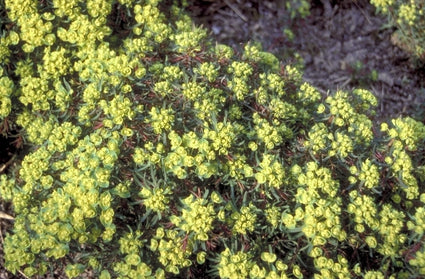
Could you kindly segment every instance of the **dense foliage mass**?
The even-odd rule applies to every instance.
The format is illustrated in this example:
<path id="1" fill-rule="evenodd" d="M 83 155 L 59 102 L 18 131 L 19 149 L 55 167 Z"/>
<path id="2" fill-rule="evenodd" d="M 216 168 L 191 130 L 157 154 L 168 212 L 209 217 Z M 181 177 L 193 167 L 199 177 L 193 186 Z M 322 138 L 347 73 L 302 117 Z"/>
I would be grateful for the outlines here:
<path id="1" fill-rule="evenodd" d="M 6 268 L 15 273 L 19 270 L 28 276 L 48 273 L 51 267 L 63 265 L 70 279 L 90 270 L 98 278 L 185 278 L 202 274 L 223 278 L 414 278 L 425 275 L 425 146 L 425 125 L 411 118 L 397 118 L 379 126 L 371 121 L 377 101 L 369 91 L 360 89 L 323 96 L 312 86 L 302 81 L 300 70 L 281 63 L 255 44 L 248 44 L 240 55 L 225 45 L 213 44 L 204 29 L 196 26 L 175 2 L 112 0 L 66 1 L 4 0 L 7 10 L 0 41 L 0 114 L 3 128 L 19 125 L 23 139 L 30 148 L 20 165 L 0 176 L 0 198 L 13 203 L 16 216 L 13 230 L 4 240 Z"/>

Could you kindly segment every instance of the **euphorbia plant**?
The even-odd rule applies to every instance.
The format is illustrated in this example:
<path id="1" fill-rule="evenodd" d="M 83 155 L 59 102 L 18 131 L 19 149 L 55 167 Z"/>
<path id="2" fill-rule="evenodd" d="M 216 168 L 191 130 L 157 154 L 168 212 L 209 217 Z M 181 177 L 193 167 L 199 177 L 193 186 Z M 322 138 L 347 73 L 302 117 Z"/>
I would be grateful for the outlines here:
<path id="1" fill-rule="evenodd" d="M 66 1 L 40 2 L 28 0 L 21 3 L 5 1 L 10 28 L 2 37 L 2 77 L 7 86 L 1 100 L 13 105 L 1 115 L 18 125 L 30 149 L 23 161 L 0 178 L 0 197 L 13 203 L 15 214 L 14 228 L 4 240 L 5 268 L 15 273 L 19 270 L 28 276 L 47 273 L 52 265 L 64 264 L 67 276 L 74 277 L 89 269 L 100 278 L 148 278 L 187 277 L 207 272 L 211 277 L 302 278 L 417 276 L 424 274 L 423 213 L 425 200 L 423 159 L 425 132 L 424 124 L 409 118 L 395 119 L 379 127 L 372 121 L 377 100 L 368 90 L 360 89 L 323 96 L 312 86 L 302 81 L 302 74 L 297 68 L 282 64 L 271 54 L 262 51 L 258 45 L 248 43 L 243 54 L 235 54 L 229 47 L 212 43 L 204 29 L 196 26 L 177 4 L 166 1 Z"/>

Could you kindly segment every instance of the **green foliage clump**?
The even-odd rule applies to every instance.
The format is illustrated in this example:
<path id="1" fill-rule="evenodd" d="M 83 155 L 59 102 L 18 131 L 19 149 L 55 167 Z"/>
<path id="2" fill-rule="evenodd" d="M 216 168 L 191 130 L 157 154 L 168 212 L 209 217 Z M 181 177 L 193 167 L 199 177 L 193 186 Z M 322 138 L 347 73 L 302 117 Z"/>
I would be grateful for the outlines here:
<path id="1" fill-rule="evenodd" d="M 393 36 L 393 41 L 402 48 L 410 53 L 415 57 L 423 61 L 425 60 L 425 3 L 420 0 L 371 0 L 371 3 L 381 12 L 388 15 L 390 23 L 396 26 L 397 30 Z"/>
<path id="2" fill-rule="evenodd" d="M 425 274 L 425 248 L 422 244 L 425 232 L 425 174 L 424 157 L 425 125 L 410 118 L 398 118 L 376 127 L 372 121 L 377 99 L 367 90 L 340 91 L 324 99 L 314 87 L 301 80 L 302 74 L 297 68 L 281 65 L 275 57 L 250 44 L 240 56 L 224 45 L 214 45 L 206 36 L 206 30 L 195 26 L 179 7 L 166 1 L 56 0 L 50 2 L 5 0 L 9 30 L 3 32 L 1 42 L 2 122 L 22 127 L 21 133 L 30 149 L 19 165 L 0 177 L 0 198 L 13 203 L 16 216 L 13 231 L 4 239 L 5 267 L 13 273 L 20 271 L 29 276 L 47 273 L 51 264 L 62 265 L 70 279 L 90 269 L 98 278 L 184 278 L 207 272 L 213 278 L 351 278 L 418 277 Z"/>

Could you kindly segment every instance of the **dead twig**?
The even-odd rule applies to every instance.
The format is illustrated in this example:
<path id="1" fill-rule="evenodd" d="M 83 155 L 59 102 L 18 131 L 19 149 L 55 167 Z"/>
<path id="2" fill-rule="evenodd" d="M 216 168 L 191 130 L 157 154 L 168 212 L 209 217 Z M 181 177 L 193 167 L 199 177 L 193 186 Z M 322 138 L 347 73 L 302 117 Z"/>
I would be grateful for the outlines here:
<path id="1" fill-rule="evenodd" d="M 228 0 L 224 0 L 225 4 L 231 8 L 242 20 L 246 22 L 248 21 L 247 17 L 243 15 L 241 11 L 232 3 Z"/>
<path id="2" fill-rule="evenodd" d="M 9 165 L 12 164 L 12 163 L 16 157 L 16 154 L 14 154 L 9 160 L 9 161 L 0 166 L 0 174 L 4 172 Z"/>
<path id="3" fill-rule="evenodd" d="M 1 211 L 0 212 L 0 219 L 13 220 L 14 220 L 14 217 L 11 216 Z"/>

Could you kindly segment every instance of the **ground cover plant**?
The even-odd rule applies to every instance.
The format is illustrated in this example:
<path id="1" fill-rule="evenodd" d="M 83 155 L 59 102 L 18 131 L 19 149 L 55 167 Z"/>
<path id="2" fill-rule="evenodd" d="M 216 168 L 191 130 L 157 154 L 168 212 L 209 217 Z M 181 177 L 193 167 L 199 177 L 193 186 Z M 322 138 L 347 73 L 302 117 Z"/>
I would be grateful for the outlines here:
<path id="1" fill-rule="evenodd" d="M 0 55 L 2 62 L 0 112 L 3 132 L 10 126 L 20 129 L 21 140 L 29 148 L 21 163 L 0 176 L 0 198 L 13 204 L 15 215 L 13 230 L 4 239 L 5 267 L 13 273 L 21 272 L 29 277 L 48 274 L 53 266 L 62 265 L 68 277 L 73 278 L 88 270 L 98 278 L 183 278 L 205 276 L 212 278 L 419 278 L 425 274 L 425 249 L 423 245 L 425 224 L 425 165 L 424 154 L 425 126 L 410 117 L 393 119 L 378 125 L 372 121 L 377 100 L 368 90 L 360 89 L 323 96 L 312 86 L 302 80 L 298 67 L 281 64 L 278 59 L 254 43 L 245 45 L 243 53 L 236 53 L 229 47 L 211 42 L 203 28 L 194 25 L 181 8 L 185 4 L 169 1 L 45 1 L 4 1 L 7 11 L 3 24 Z"/>
<path id="2" fill-rule="evenodd" d="M 388 15 L 389 22 L 397 27 L 397 29 L 393 36 L 393 41 L 402 48 L 411 53 L 415 57 L 423 63 L 425 60 L 425 42 L 424 40 L 425 36 L 424 32 L 425 22 L 425 5 L 423 1 L 413 0 L 409 1 L 399 0 L 371 0 L 371 3 L 376 6 L 377 9 L 384 14 Z"/>

